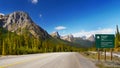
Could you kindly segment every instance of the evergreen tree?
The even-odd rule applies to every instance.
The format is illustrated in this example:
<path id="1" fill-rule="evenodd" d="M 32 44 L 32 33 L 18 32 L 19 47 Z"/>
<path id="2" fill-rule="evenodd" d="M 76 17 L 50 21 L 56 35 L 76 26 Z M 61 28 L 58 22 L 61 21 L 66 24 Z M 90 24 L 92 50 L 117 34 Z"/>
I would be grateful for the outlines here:
<path id="1" fill-rule="evenodd" d="M 119 51 L 120 43 L 120 37 L 118 25 L 116 26 L 116 30 L 115 43 L 115 51 Z"/>
<path id="2" fill-rule="evenodd" d="M 5 48 L 5 42 L 3 40 L 3 44 L 2 47 L 3 45 L 2 50 L 2 55 L 6 55 Z"/>

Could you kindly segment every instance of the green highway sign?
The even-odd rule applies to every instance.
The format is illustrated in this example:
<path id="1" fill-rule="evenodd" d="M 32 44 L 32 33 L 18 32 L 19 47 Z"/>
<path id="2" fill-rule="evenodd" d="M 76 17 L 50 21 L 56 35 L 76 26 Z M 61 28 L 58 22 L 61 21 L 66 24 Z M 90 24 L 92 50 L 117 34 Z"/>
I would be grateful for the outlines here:
<path id="1" fill-rule="evenodd" d="M 96 34 L 95 37 L 96 48 L 114 48 L 115 37 L 114 34 Z"/>

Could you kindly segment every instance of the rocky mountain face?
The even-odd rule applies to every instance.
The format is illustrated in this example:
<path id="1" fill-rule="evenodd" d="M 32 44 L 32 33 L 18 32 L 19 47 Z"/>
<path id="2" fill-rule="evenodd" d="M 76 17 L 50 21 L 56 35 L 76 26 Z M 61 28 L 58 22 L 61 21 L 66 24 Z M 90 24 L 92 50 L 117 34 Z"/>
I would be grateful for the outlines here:
<path id="1" fill-rule="evenodd" d="M 86 39 L 92 42 L 96 41 L 95 40 L 95 39 L 94 35 L 92 35 Z"/>
<path id="2" fill-rule="evenodd" d="M 54 32 L 50 35 L 55 38 L 59 38 L 60 40 L 60 36 L 58 32 Z"/>
<path id="3" fill-rule="evenodd" d="M 71 42 L 73 42 L 74 38 L 73 35 L 69 34 L 71 35 L 62 36 L 61 39 Z"/>
<path id="4" fill-rule="evenodd" d="M 52 37 L 64 40 L 71 42 L 75 39 L 74 38 L 73 35 L 69 34 L 71 35 L 61 36 L 60 36 L 58 32 L 55 32 L 51 33 L 51 35 Z"/>
<path id="5" fill-rule="evenodd" d="M 29 34 L 37 38 L 45 39 L 51 36 L 43 29 L 34 23 L 28 14 L 28 13 L 21 11 L 16 11 L 18 12 L 14 12 L 10 14 L 2 16 L 1 14 L 0 19 L 0 26 L 1 26 L 9 31 L 14 32 L 16 32 L 18 34 L 22 34 L 27 31 L 29 33 L 31 33 Z"/>

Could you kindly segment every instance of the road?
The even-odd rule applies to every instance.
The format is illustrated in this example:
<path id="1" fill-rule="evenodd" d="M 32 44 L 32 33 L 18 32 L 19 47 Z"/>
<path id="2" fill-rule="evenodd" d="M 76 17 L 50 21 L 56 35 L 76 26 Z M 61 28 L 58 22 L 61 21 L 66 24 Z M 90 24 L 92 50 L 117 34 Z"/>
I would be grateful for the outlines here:
<path id="1" fill-rule="evenodd" d="M 10 56 L 0 57 L 0 68 L 98 68 L 93 64 L 95 63 L 93 63 L 88 59 L 84 57 L 80 54 L 76 52 L 58 52 L 60 53 L 55 52 L 57 53 L 53 53 L 37 54 L 24 55 L 14 56 Z"/>

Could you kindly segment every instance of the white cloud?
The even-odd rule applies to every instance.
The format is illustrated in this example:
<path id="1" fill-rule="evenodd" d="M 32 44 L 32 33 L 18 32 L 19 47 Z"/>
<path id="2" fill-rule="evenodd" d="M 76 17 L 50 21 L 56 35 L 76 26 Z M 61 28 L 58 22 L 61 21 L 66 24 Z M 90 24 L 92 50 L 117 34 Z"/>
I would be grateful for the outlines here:
<path id="1" fill-rule="evenodd" d="M 39 17 L 42 18 L 42 14 L 39 14 Z"/>
<path id="2" fill-rule="evenodd" d="M 63 26 L 58 26 L 54 28 L 56 29 L 54 30 L 65 30 L 67 28 Z"/>
<path id="3" fill-rule="evenodd" d="M 33 4 L 37 4 L 38 2 L 38 0 L 31 0 L 31 1 Z"/>
<path id="4" fill-rule="evenodd" d="M 76 37 L 80 37 L 84 36 L 88 37 L 92 35 L 99 34 L 110 34 L 115 32 L 115 30 L 110 28 L 104 28 L 106 29 L 101 29 L 90 31 L 85 31 L 83 30 L 77 33 L 73 33 L 73 36 Z"/>

